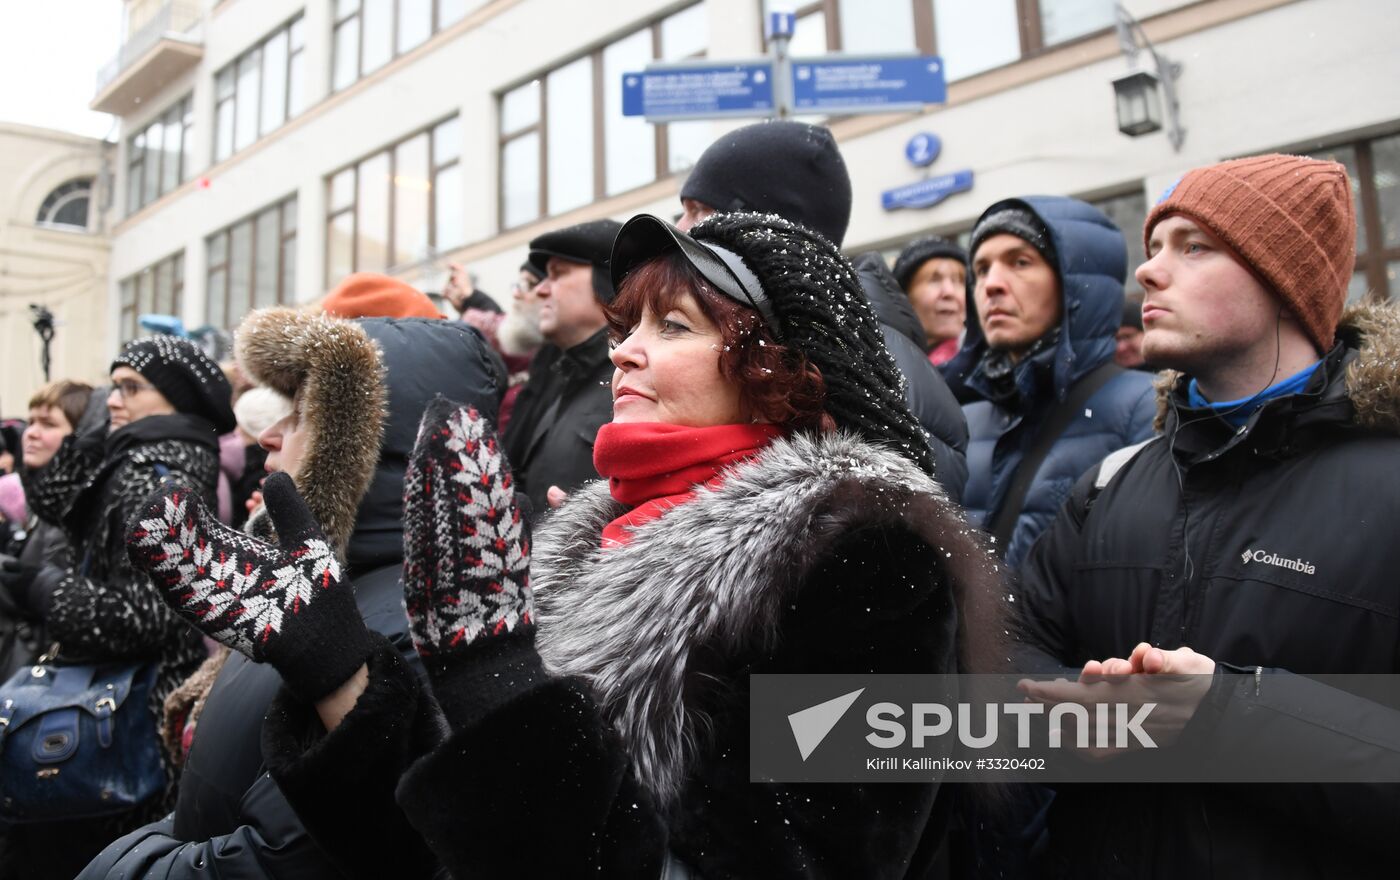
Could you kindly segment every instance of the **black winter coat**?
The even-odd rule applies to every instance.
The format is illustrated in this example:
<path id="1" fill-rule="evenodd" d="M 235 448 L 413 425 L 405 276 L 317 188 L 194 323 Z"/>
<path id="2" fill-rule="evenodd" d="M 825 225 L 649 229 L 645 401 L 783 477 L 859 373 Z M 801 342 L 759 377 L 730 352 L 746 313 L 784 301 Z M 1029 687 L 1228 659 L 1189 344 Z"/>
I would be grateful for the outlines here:
<path id="1" fill-rule="evenodd" d="M 263 766 L 259 739 L 264 715 L 283 682 L 272 666 L 255 663 L 234 652 L 223 666 L 210 692 L 182 772 L 175 812 L 159 822 L 147 825 L 113 842 L 79 876 L 81 880 L 101 878 L 169 878 L 216 878 L 228 876 L 312 880 L 342 876 L 313 841 Z M 396 563 L 354 577 L 356 603 L 369 628 L 388 637 L 392 649 L 418 667 L 402 607 L 401 566 Z"/>
<path id="2" fill-rule="evenodd" d="M 669 854 L 708 880 L 736 877 L 923 877 L 942 839 L 945 821 L 934 805 L 938 784 L 771 784 L 749 782 L 748 674 L 769 672 L 954 671 L 955 594 L 995 593 L 993 564 L 931 479 L 904 458 L 841 434 L 817 438 L 779 440 L 712 489 L 639 528 L 627 546 L 599 551 L 601 527 L 624 511 L 599 481 L 577 492 L 537 533 L 532 578 L 540 605 L 538 639 L 520 633 L 482 644 L 436 680 L 467 700 L 455 704 L 451 737 L 429 748 L 439 729 L 432 701 L 388 651 L 371 664 L 371 686 L 339 728 L 306 746 L 319 724 L 313 710 L 283 691 L 269 716 L 264 741 L 271 772 L 323 848 L 356 876 L 406 876 L 438 858 L 455 877 L 559 877 L 658 878 Z M 350 772 L 361 766 L 377 769 L 379 778 Z"/>
<path id="3" fill-rule="evenodd" d="M 1400 729 L 1397 708 L 1331 689 L 1331 714 L 1320 722 L 1309 715 L 1320 705 L 1305 674 L 1400 672 L 1400 543 L 1394 539 L 1400 499 L 1400 315 L 1388 308 L 1356 313 L 1304 392 L 1265 403 L 1238 432 L 1208 412 L 1188 408 L 1183 377 L 1163 400 L 1166 430 L 1116 469 L 1100 492 L 1098 470 L 1086 476 L 1027 561 L 1019 591 L 1025 667 L 1045 672 L 1127 653 L 1140 641 L 1167 649 L 1187 646 L 1218 662 L 1212 689 L 1182 735 L 1214 744 L 1223 756 L 1248 754 L 1265 742 L 1308 735 L 1317 754 L 1355 762 L 1394 779 L 1400 754 L 1378 731 Z M 1393 842 L 1400 829 L 1400 785 L 1181 785 L 1060 788 L 1050 815 L 1051 875 L 1067 877 L 1356 877 L 1394 874 Z M 1295 568 L 1272 563 L 1272 557 L 1300 561 Z"/>
<path id="4" fill-rule="evenodd" d="M 297 359 L 277 348 L 284 335 L 321 353 L 306 358 L 316 381 L 305 381 L 304 411 L 338 406 L 340 413 L 318 413 L 315 421 L 330 433 L 310 440 L 297 481 L 323 483 L 312 499 L 337 499 L 350 508 L 335 513 L 334 520 L 354 523 L 345 552 L 356 601 L 367 626 L 388 639 L 388 649 L 407 659 L 407 667 L 422 671 L 408 634 L 400 583 L 402 552 L 402 483 L 406 457 L 414 442 L 422 410 L 438 390 L 473 404 L 494 418 L 498 381 L 479 334 L 460 323 L 417 319 L 374 319 L 358 322 L 381 353 L 388 400 L 381 444 L 379 423 L 366 427 L 348 401 L 364 398 L 363 385 L 380 381 L 380 361 L 340 355 L 331 345 L 309 346 L 295 327 L 283 335 L 263 322 L 254 351 L 267 363 L 285 366 Z M 80 876 L 85 880 L 103 878 L 180 880 L 184 878 L 284 878 L 307 880 L 342 876 L 310 836 L 264 768 L 260 746 L 261 723 L 282 681 L 276 670 L 234 652 L 222 668 L 206 700 L 184 767 L 174 814 L 114 841 Z M 364 498 L 325 490 L 331 483 L 373 471 Z M 255 515 L 248 529 L 258 535 L 268 519 Z"/>
<path id="5" fill-rule="evenodd" d="M 162 482 L 162 468 L 171 480 L 202 490 L 208 504 L 214 504 L 218 475 L 218 446 L 214 428 L 201 418 L 178 414 L 147 416 L 104 437 L 69 435 L 47 466 L 28 481 L 26 497 L 31 509 L 45 521 L 61 523 L 70 548 L 49 600 L 45 621 L 49 638 L 61 644 L 60 663 L 131 662 L 156 661 L 160 666 L 148 709 L 159 721 L 165 697 L 197 667 L 206 653 L 198 633 L 168 608 L 147 576 L 133 572 L 125 549 L 126 523 Z M 168 795 L 137 813 L 155 816 L 170 809 L 177 773 L 167 761 Z"/>
<path id="6" fill-rule="evenodd" d="M 857 277 L 879 321 L 886 345 L 906 380 L 905 394 L 911 411 L 928 435 L 928 441 L 935 460 L 935 477 L 952 500 L 960 501 L 968 478 L 967 451 L 969 432 L 961 407 L 938 369 L 930 363 L 923 344 L 924 331 L 908 300 L 878 252 L 859 255 L 853 262 Z"/>
<path id="7" fill-rule="evenodd" d="M 547 343 L 532 360 L 528 382 L 517 399 L 502 443 L 521 487 L 536 513 L 548 511 L 547 490 L 555 484 L 568 493 L 599 477 L 593 463 L 593 447 L 598 429 L 612 419 L 612 397 L 610 383 L 615 368 L 610 360 L 606 328 L 565 352 Z"/>

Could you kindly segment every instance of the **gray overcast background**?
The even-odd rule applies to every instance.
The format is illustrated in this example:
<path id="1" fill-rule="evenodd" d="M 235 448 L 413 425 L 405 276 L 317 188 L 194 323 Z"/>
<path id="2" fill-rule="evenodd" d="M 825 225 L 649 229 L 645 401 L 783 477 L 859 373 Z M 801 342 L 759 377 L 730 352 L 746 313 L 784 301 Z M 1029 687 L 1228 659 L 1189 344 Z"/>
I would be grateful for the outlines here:
<path id="1" fill-rule="evenodd" d="M 119 48 L 122 7 L 120 0 L 0 0 L 0 122 L 11 122 L 62 130 L 100 138 L 109 134 L 113 117 L 86 109 L 95 92 L 96 71 L 113 57 Z"/>

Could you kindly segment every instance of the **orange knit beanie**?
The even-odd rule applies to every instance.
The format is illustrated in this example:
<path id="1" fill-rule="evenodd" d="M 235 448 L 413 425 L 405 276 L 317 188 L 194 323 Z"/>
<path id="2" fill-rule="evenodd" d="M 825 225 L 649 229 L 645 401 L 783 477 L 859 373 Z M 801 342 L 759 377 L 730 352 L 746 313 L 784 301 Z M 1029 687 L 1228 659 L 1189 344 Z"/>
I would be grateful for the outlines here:
<path id="1" fill-rule="evenodd" d="M 423 293 L 400 280 L 374 273 L 362 272 L 348 275 L 322 302 L 322 309 L 327 316 L 347 319 L 375 317 L 406 318 L 439 318 L 443 317 L 430 299 Z"/>
<path id="2" fill-rule="evenodd" d="M 1325 353 L 1333 347 L 1336 326 L 1344 306 L 1355 259 L 1356 222 L 1350 185 L 1344 167 L 1338 163 L 1288 155 L 1272 154 L 1229 161 L 1189 171 L 1168 190 L 1149 213 L 1144 228 L 1145 245 L 1157 223 L 1169 215 L 1182 214 L 1202 225 L 1231 248 L 1287 305 L 1318 349 Z"/>

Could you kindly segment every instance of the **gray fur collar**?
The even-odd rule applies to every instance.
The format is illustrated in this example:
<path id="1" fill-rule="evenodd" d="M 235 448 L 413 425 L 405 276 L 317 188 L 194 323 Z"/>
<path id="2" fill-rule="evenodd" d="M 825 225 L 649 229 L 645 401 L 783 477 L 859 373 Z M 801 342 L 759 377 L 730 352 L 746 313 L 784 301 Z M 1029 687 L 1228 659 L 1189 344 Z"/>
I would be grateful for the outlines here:
<path id="1" fill-rule="evenodd" d="M 629 545 L 604 551 L 599 548 L 602 527 L 625 511 L 600 480 L 580 490 L 540 528 L 535 541 L 532 580 L 538 606 L 538 649 L 554 673 L 579 675 L 590 681 L 605 713 L 622 736 L 640 780 L 664 806 L 674 804 L 709 722 L 695 697 L 704 674 L 691 666 L 700 652 L 722 656 L 774 646 L 784 605 L 839 538 L 862 526 L 903 526 L 946 552 L 957 589 L 999 598 L 997 564 L 935 482 L 902 456 L 842 432 L 819 437 L 801 434 L 774 442 L 756 458 L 732 468 L 719 490 L 701 489 L 695 499 L 638 528 Z"/>

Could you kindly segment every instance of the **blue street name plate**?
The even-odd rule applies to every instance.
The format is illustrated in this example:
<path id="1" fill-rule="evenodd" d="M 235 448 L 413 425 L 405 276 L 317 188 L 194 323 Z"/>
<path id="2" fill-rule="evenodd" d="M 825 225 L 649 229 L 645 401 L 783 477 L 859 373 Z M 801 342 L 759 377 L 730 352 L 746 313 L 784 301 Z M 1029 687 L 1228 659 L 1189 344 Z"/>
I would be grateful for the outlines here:
<path id="1" fill-rule="evenodd" d="M 641 72 L 624 73 L 623 78 L 623 116 L 642 116 L 652 120 L 772 115 L 774 106 L 772 66 L 766 62 L 653 67 Z"/>
<path id="2" fill-rule="evenodd" d="M 965 192 L 971 189 L 973 184 L 973 170 L 963 170 L 954 173 L 935 176 L 919 182 L 882 192 L 881 196 L 883 209 L 889 211 L 905 208 L 926 208 L 934 206 L 953 194 Z"/>
<path id="3" fill-rule="evenodd" d="M 888 112 L 920 108 L 928 104 L 940 104 L 946 102 L 946 85 L 941 60 L 936 56 L 851 57 L 830 56 L 819 58 L 793 59 L 794 106 L 800 111 L 826 111 L 843 114 Z"/>

